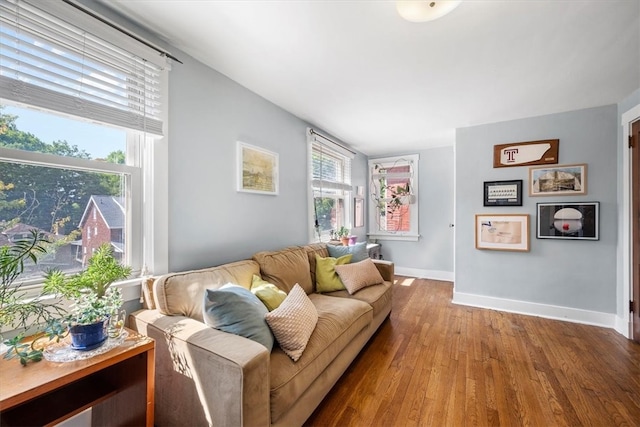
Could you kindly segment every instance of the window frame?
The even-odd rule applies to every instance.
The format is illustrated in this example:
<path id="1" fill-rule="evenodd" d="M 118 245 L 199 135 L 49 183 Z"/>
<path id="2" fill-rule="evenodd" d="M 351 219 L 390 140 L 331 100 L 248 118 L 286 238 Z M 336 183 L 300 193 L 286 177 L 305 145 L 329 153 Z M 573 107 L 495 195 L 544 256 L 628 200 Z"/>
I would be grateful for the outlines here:
<path id="1" fill-rule="evenodd" d="M 170 60 L 131 37 L 97 21 L 94 17 L 62 2 L 36 3 L 39 9 L 86 31 L 159 67 L 156 96 L 163 107 L 157 116 L 162 128 L 142 126 L 135 129 L 127 124 L 116 125 L 127 131 L 125 155 L 126 161 L 124 165 L 12 149 L 0 147 L 0 157 L 9 162 L 16 162 L 49 167 L 66 167 L 88 171 L 124 173 L 129 181 L 126 185 L 130 194 L 125 195 L 129 200 L 125 219 L 130 237 L 125 244 L 127 263 L 134 268 L 132 278 L 118 283 L 123 289 L 125 301 L 136 300 L 140 297 L 139 276 L 158 275 L 168 272 L 168 137 L 168 76 L 171 66 Z M 7 93 L 0 103 L 66 116 L 80 120 L 87 120 L 108 125 L 115 125 L 109 119 L 94 115 L 87 119 L 78 114 L 71 114 L 66 110 L 44 105 L 38 100 L 21 100 L 12 93 Z M 29 279 L 23 281 L 26 296 L 33 295 L 41 288 L 42 279 Z"/>
<path id="2" fill-rule="evenodd" d="M 353 153 L 348 150 L 344 147 L 308 128 L 307 134 L 308 150 L 308 170 L 309 192 L 308 190 L 309 220 L 310 225 L 309 232 L 309 242 L 326 242 L 330 241 L 331 233 L 324 231 L 319 237 L 315 229 L 316 213 L 315 198 L 318 197 L 335 199 L 337 201 L 342 199 L 343 211 L 342 224 L 351 230 L 352 206 L 351 202 L 352 194 L 352 188 L 351 184 L 352 176 L 352 171 L 351 164 L 354 157 Z M 314 162 L 313 157 L 314 153 L 320 153 L 319 148 L 322 148 L 322 154 L 335 159 L 341 163 L 342 180 L 336 180 L 334 181 L 314 178 Z M 327 193 L 323 193 L 323 188 L 327 188 Z M 314 182 L 319 182 L 320 186 L 314 185 Z M 325 183 L 326 187 L 321 185 Z"/>
<path id="3" fill-rule="evenodd" d="M 420 237 L 419 228 L 419 154 L 394 156 L 379 158 L 369 158 L 368 163 L 369 193 L 369 217 L 368 237 L 372 239 L 383 240 L 410 241 L 418 241 Z M 410 165 L 411 169 L 409 178 L 411 190 L 411 199 L 409 213 L 409 222 L 410 226 L 408 231 L 390 231 L 378 229 L 378 209 L 376 208 L 377 202 L 380 198 L 380 193 L 374 181 L 380 177 L 375 172 L 376 165 L 387 168 L 401 166 L 406 164 Z"/>

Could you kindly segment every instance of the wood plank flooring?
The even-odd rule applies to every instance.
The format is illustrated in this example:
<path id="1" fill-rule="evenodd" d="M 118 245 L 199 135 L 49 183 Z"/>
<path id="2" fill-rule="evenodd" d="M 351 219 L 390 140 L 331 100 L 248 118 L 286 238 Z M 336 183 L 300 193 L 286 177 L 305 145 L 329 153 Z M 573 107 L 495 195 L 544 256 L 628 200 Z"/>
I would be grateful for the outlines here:
<path id="1" fill-rule="evenodd" d="M 640 346 L 609 329 L 451 304 L 452 282 L 396 277 L 392 314 L 305 424 L 311 426 L 640 426 Z"/>

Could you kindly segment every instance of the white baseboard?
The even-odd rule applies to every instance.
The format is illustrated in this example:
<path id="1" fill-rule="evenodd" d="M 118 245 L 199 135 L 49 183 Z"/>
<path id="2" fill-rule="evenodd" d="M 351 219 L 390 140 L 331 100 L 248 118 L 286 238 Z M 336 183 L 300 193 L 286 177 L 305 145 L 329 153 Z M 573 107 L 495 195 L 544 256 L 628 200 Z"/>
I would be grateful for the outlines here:
<path id="1" fill-rule="evenodd" d="M 491 309 L 520 314 L 529 315 L 552 319 L 611 328 L 619 332 L 615 314 L 605 313 L 560 306 L 549 305 L 530 302 L 491 297 L 479 295 L 455 292 L 455 289 L 452 302 L 456 304 Z"/>
<path id="2" fill-rule="evenodd" d="M 630 316 L 626 319 L 616 315 L 615 320 L 615 330 L 626 338 L 631 339 L 632 324 Z"/>
<path id="3" fill-rule="evenodd" d="M 449 281 L 454 281 L 454 273 L 449 271 L 427 270 L 411 268 L 403 267 L 396 265 L 394 269 L 397 275 L 428 279 L 436 280 Z"/>

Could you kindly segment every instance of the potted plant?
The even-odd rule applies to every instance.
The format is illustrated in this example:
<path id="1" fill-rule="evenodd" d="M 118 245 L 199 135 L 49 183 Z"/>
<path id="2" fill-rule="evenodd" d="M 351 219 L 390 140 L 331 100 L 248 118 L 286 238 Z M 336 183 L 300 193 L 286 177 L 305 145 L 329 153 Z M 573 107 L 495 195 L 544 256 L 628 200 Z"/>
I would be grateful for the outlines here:
<path id="1" fill-rule="evenodd" d="M 112 282 L 127 278 L 131 272 L 131 267 L 121 265 L 113 255 L 113 250 L 109 244 L 104 244 L 98 248 L 89 260 L 87 268 L 83 271 L 67 277 L 61 270 L 52 270 L 46 274 L 44 292 L 64 297 L 72 302 L 71 309 L 65 318 L 72 340 L 72 347 L 79 350 L 89 350 L 100 346 L 108 337 L 108 329 L 110 319 L 113 326 L 120 329 L 124 320 L 120 318 L 120 308 L 123 302 L 120 289 L 111 287 Z"/>
<path id="2" fill-rule="evenodd" d="M 30 297 L 18 281 L 25 270 L 25 265 L 31 263 L 36 264 L 39 256 L 46 253 L 46 245 L 50 243 L 42 232 L 33 230 L 28 238 L 18 240 L 11 245 L 0 246 L 0 327 L 15 331 L 19 331 L 14 337 L 3 342 L 7 349 L 4 359 L 18 357 L 24 367 L 29 361 L 39 361 L 43 358 L 42 349 L 37 346 L 35 340 L 28 344 L 22 341 L 26 331 L 37 336 L 46 330 L 50 338 L 57 336 L 59 331 L 55 329 L 55 320 L 65 313 L 58 300 L 47 299 L 40 296 Z"/>
<path id="3" fill-rule="evenodd" d="M 337 235 L 344 247 L 349 245 L 349 240 L 350 230 L 344 226 L 341 226 L 339 230 L 337 231 Z"/>

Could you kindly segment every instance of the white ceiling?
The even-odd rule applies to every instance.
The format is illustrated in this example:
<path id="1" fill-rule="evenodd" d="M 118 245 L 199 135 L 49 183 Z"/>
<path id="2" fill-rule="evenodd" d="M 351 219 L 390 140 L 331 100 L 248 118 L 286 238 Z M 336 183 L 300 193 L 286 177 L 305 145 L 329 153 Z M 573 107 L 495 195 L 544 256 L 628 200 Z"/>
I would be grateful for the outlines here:
<path id="1" fill-rule="evenodd" d="M 450 14 L 438 20 L 419 24 L 401 20 L 392 1 L 332 0 L 269 1 L 157 0 L 103 0 L 108 6 L 155 33 L 159 37 L 290 112 L 369 155 L 404 151 L 453 144 L 456 128 L 617 103 L 640 86 L 640 0 L 534 0 L 503 1 L 466 0 Z"/>

